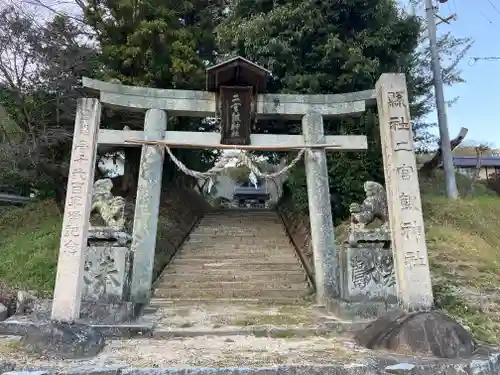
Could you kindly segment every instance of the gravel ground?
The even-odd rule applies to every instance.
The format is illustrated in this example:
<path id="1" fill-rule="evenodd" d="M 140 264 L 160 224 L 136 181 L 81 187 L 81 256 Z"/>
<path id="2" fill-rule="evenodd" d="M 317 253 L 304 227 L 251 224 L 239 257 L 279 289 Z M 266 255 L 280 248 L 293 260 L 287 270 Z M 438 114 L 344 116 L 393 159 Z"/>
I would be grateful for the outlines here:
<path id="1" fill-rule="evenodd" d="M 311 305 L 294 305 L 272 306 L 253 304 L 211 304 L 201 303 L 188 305 L 182 304 L 173 304 L 167 308 L 159 308 L 152 318 L 158 329 L 186 329 L 204 331 L 220 329 L 232 329 L 246 327 L 279 327 L 283 329 L 304 328 L 317 328 L 317 317 L 321 315 Z"/>
<path id="2" fill-rule="evenodd" d="M 99 355 L 93 358 L 79 361 L 73 360 L 58 360 L 40 357 L 36 355 L 23 353 L 18 338 L 6 337 L 0 338 L 0 359 L 13 361 L 24 367 L 39 368 L 62 368 L 84 366 L 174 367 L 180 368 L 191 367 L 210 367 L 271 366 L 281 364 L 325 364 L 335 362 L 354 361 L 362 356 L 366 349 L 357 348 L 354 344 L 346 339 L 313 337 L 307 338 L 266 338 L 250 336 L 212 337 L 205 336 L 194 338 L 161 340 L 149 339 L 110 340 Z"/>

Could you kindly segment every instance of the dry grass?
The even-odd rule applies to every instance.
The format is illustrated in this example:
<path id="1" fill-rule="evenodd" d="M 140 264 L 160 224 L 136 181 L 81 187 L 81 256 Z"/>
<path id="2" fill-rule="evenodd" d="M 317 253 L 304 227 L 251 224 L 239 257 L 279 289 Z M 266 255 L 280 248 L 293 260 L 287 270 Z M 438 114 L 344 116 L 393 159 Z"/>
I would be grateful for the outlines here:
<path id="1" fill-rule="evenodd" d="M 471 198 L 463 198 L 453 202 L 441 197 L 426 196 L 424 200 L 424 209 L 426 230 L 436 303 L 458 319 L 465 325 L 470 327 L 479 339 L 491 343 L 500 344 L 500 196 L 486 196 Z"/>

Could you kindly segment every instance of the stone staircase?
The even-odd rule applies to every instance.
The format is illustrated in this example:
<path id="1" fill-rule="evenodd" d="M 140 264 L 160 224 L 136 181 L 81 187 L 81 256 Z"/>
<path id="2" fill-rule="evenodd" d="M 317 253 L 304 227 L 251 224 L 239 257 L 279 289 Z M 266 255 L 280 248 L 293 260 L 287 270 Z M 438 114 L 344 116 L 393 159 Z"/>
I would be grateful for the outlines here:
<path id="1" fill-rule="evenodd" d="M 311 293 L 306 273 L 287 235 L 284 227 L 276 212 L 268 210 L 223 210 L 207 214 L 193 231 L 182 247 L 157 281 L 152 306 L 181 301 L 232 302 L 242 301 L 249 302 L 262 302 L 290 304 L 302 299 Z"/>

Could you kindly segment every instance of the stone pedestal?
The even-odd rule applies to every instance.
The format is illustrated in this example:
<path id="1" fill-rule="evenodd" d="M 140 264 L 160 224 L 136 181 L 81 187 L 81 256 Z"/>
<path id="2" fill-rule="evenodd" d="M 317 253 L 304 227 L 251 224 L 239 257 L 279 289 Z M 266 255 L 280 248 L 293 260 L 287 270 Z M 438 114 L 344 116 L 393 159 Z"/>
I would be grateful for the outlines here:
<path id="1" fill-rule="evenodd" d="M 392 251 L 390 247 L 390 235 L 387 230 L 379 229 L 356 232 L 352 232 L 339 254 L 340 299 L 330 302 L 329 306 L 337 316 L 343 319 L 369 319 L 377 317 L 396 307 L 397 303 L 396 283 Z"/>
<path id="2" fill-rule="evenodd" d="M 132 256 L 130 248 L 131 236 L 124 232 L 102 227 L 95 227 L 89 230 L 88 243 L 84 271 L 84 285 L 83 300 L 95 302 L 110 302 L 114 303 L 123 301 L 127 298 L 130 287 Z"/>

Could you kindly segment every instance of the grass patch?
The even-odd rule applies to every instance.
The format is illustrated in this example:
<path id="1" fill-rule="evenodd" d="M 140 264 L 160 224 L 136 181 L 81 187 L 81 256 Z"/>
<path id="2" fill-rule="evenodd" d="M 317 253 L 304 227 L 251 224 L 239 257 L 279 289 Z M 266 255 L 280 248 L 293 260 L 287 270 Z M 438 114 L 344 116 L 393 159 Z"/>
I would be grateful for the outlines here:
<path id="1" fill-rule="evenodd" d="M 441 170 L 437 170 L 430 176 L 420 176 L 420 186 L 421 194 L 435 196 L 446 196 L 446 187 L 444 183 L 444 172 Z M 456 178 L 457 188 L 460 196 L 465 197 L 470 193 L 471 180 L 468 177 L 461 174 L 455 174 Z M 495 192 L 489 189 L 482 183 L 479 182 L 474 186 L 473 197 L 492 196 L 498 196 Z"/>
<path id="2" fill-rule="evenodd" d="M 450 201 L 443 197 L 424 195 L 423 204 L 427 240 L 432 273 L 436 305 L 449 313 L 464 325 L 469 327 L 479 340 L 494 344 L 500 344 L 500 241 L 499 233 L 500 223 L 500 197 L 488 194 L 472 198 L 462 198 L 456 201 Z"/>
<path id="3" fill-rule="evenodd" d="M 0 216 L 0 280 L 5 283 L 20 288 L 41 291 L 51 291 L 54 286 L 62 218 L 54 202 L 50 201 L 32 203 L 26 207 L 13 209 Z"/>

